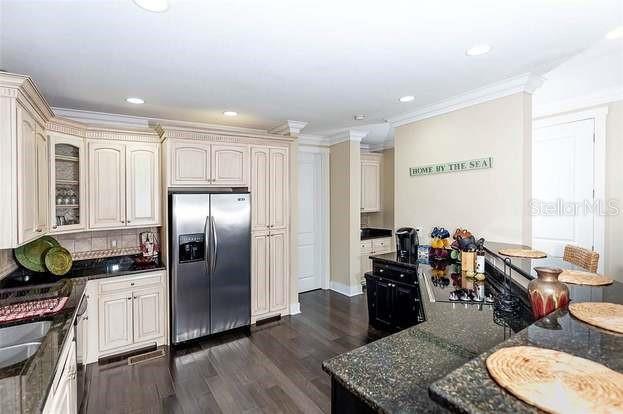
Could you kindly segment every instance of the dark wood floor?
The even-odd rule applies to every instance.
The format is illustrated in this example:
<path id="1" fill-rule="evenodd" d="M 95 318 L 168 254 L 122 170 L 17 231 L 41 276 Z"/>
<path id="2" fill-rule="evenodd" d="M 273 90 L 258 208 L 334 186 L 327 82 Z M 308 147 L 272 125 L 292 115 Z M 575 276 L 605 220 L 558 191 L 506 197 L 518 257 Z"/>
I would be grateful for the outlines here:
<path id="1" fill-rule="evenodd" d="M 318 290 L 301 294 L 300 299 L 302 313 L 282 320 L 254 328 L 250 336 L 239 334 L 230 335 L 182 349 L 173 350 L 165 357 L 131 366 L 124 362 L 103 365 L 93 364 L 87 367 L 87 396 L 81 411 L 88 413 L 204 413 L 212 412 L 233 413 L 268 413 L 330 412 L 330 378 L 321 368 L 321 361 L 367 343 L 383 335 L 373 330 L 369 331 L 365 295 L 349 298 L 331 291 Z"/>

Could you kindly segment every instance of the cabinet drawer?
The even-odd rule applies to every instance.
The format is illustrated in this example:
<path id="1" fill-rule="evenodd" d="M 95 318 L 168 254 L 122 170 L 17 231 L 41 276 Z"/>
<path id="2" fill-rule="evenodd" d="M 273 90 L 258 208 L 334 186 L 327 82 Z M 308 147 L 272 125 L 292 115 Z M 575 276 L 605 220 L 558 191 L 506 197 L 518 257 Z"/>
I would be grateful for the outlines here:
<path id="1" fill-rule="evenodd" d="M 372 250 L 378 253 L 391 251 L 392 245 L 392 238 L 381 238 L 377 239 L 373 239 L 372 242 Z"/>
<path id="2" fill-rule="evenodd" d="M 404 283 L 414 284 L 418 284 L 417 272 L 414 270 L 403 268 L 396 266 L 374 263 L 373 266 L 373 274 L 384 278 Z"/>
<path id="3" fill-rule="evenodd" d="M 372 252 L 373 250 L 372 244 L 372 240 L 362 240 L 361 243 L 361 253 L 363 254 L 367 254 Z"/>
<path id="4" fill-rule="evenodd" d="M 100 282 L 99 287 L 100 293 L 104 293 L 148 287 L 161 284 L 164 276 L 164 272 L 141 274 L 129 277 L 117 278 L 107 281 Z"/>

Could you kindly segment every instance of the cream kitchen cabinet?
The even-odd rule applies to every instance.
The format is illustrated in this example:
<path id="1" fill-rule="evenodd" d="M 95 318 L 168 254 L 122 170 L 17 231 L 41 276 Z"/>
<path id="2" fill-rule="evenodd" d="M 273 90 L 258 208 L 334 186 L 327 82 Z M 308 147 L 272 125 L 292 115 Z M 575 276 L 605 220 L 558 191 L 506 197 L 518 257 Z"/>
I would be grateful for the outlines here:
<path id="1" fill-rule="evenodd" d="M 372 260 L 368 258 L 371 255 L 387 253 L 392 252 L 394 249 L 392 236 L 365 240 L 361 240 L 361 268 L 362 278 L 365 273 L 372 271 Z"/>
<path id="2" fill-rule="evenodd" d="M 381 210 L 381 158 L 375 154 L 370 154 L 368 155 L 362 155 L 361 164 L 361 212 L 377 212 Z"/>
<path id="3" fill-rule="evenodd" d="M 89 299 L 88 313 L 86 362 L 91 363 L 104 356 L 108 356 L 147 346 L 152 344 L 161 345 L 166 344 L 166 323 L 168 314 L 166 308 L 166 279 L 164 271 L 157 271 L 125 276 L 115 277 L 88 282 L 85 293 Z"/>
<path id="4" fill-rule="evenodd" d="M 56 414 L 60 413 L 67 414 L 74 414 L 78 412 L 77 401 L 77 381 L 76 344 L 72 333 L 65 341 L 57 367 L 58 371 L 56 372 L 43 410 L 43 414 Z"/>
<path id="5" fill-rule="evenodd" d="M 50 205 L 50 231 L 56 233 L 86 229 L 86 183 L 87 177 L 86 146 L 84 138 L 53 132 L 48 135 L 50 143 L 50 181 L 51 185 L 49 201 Z"/>
<path id="6" fill-rule="evenodd" d="M 289 293 L 289 244 L 288 231 L 284 230 L 270 231 L 265 230 L 254 232 L 252 236 L 252 281 L 251 285 L 252 301 L 252 323 L 264 318 L 287 313 L 289 305 L 288 297 Z"/>
<path id="7" fill-rule="evenodd" d="M 244 144 L 215 143 L 180 140 L 172 140 L 168 145 L 168 158 L 170 163 L 169 176 L 169 186 L 210 186 L 243 187 L 248 186 L 250 167 L 250 161 L 249 146 Z"/>
<path id="8" fill-rule="evenodd" d="M 252 147 L 251 152 L 251 191 L 253 199 L 252 208 L 252 222 L 253 230 L 284 230 L 289 228 L 289 161 L 287 148 L 273 147 Z"/>
<path id="9" fill-rule="evenodd" d="M 94 229 L 133 226 L 160 225 L 160 174 L 159 145 L 128 142 L 92 141 L 88 143 L 89 163 L 89 228 Z"/>

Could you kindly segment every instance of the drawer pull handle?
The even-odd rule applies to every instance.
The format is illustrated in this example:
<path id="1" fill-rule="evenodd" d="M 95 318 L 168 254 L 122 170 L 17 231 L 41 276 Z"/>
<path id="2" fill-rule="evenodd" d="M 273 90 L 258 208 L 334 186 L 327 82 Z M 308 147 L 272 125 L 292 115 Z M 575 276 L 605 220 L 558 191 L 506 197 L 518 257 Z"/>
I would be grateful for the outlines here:
<path id="1" fill-rule="evenodd" d="M 132 300 L 132 297 L 128 297 L 127 299 L 128 301 Z"/>

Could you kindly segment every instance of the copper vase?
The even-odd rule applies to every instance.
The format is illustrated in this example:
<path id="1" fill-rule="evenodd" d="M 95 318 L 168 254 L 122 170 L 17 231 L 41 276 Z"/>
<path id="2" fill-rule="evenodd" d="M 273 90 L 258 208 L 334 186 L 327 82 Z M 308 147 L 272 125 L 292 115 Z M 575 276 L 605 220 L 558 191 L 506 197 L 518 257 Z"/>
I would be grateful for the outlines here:
<path id="1" fill-rule="evenodd" d="M 535 319 L 539 319 L 547 315 L 557 309 L 566 306 L 569 301 L 569 291 L 567 286 L 557 279 L 562 270 L 558 268 L 544 267 L 535 267 L 534 269 L 537 273 L 538 277 L 528 284 L 528 290 L 531 302 L 533 315 Z"/>

